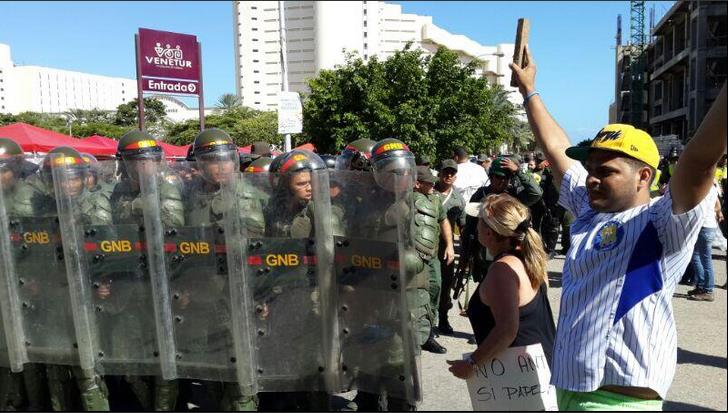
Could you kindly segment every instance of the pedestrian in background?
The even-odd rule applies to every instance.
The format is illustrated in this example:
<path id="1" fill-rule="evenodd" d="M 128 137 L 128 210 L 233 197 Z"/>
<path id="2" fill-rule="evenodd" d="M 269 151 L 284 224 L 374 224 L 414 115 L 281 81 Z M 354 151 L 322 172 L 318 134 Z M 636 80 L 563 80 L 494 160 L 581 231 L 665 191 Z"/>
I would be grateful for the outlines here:
<path id="1" fill-rule="evenodd" d="M 689 300 L 698 301 L 714 301 L 713 291 L 715 279 L 712 263 L 712 243 L 718 228 L 718 223 L 724 219 L 721 212 L 717 189 L 714 185 L 706 198 L 705 211 L 704 213 L 705 217 L 697 239 L 691 260 L 691 264 L 693 272 L 693 278 L 695 282 L 695 288 L 687 292 Z"/>
<path id="2" fill-rule="evenodd" d="M 454 151 L 453 159 L 458 163 L 458 172 L 457 177 L 453 185 L 463 198 L 467 201 L 478 188 L 489 185 L 490 181 L 488 176 L 485 171 L 480 165 L 470 162 L 467 150 L 463 147 L 459 147 Z"/>
<path id="3" fill-rule="evenodd" d="M 453 229 L 452 234 L 454 239 L 455 228 L 462 228 L 465 223 L 465 201 L 459 193 L 453 189 L 453 184 L 458 172 L 458 165 L 453 159 L 446 159 L 442 161 L 439 175 L 439 179 L 435 186 L 435 190 L 440 194 L 444 210 L 451 227 Z M 455 261 L 449 263 L 443 260 L 441 263 L 441 270 L 442 282 L 438 312 L 438 332 L 441 334 L 453 334 L 454 331 L 448 320 L 448 311 L 452 306 L 451 291 L 453 286 L 453 282 L 455 269 Z M 441 242 L 438 256 L 444 256 L 444 249 L 445 245 Z"/>

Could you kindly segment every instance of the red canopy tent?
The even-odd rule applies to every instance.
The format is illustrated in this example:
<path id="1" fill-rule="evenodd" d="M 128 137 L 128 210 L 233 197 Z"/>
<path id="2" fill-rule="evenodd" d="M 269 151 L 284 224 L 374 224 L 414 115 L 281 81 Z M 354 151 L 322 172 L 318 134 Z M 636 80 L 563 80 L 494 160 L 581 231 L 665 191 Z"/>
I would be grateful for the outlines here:
<path id="1" fill-rule="evenodd" d="M 164 152 L 166 158 L 182 158 L 186 157 L 189 145 L 182 146 L 178 146 L 167 143 L 166 142 L 158 141 Z M 110 138 L 98 135 L 94 135 L 83 139 L 84 141 L 106 146 L 113 149 L 115 154 L 117 149 L 118 141 Z"/>
<path id="2" fill-rule="evenodd" d="M 166 158 L 185 158 L 187 155 L 188 149 L 190 145 L 189 144 L 184 146 L 178 146 L 166 143 L 167 142 L 158 141 L 158 143 L 162 148 L 164 152 Z"/>
<path id="3" fill-rule="evenodd" d="M 24 123 L 20 122 L 0 127 L 0 137 L 5 137 L 10 138 L 20 145 L 24 152 L 39 152 L 46 153 L 59 146 L 69 146 L 81 152 L 85 152 L 94 155 L 107 155 L 115 153 L 115 147 L 113 151 L 106 147 L 93 142 L 88 142 L 63 134 Z"/>

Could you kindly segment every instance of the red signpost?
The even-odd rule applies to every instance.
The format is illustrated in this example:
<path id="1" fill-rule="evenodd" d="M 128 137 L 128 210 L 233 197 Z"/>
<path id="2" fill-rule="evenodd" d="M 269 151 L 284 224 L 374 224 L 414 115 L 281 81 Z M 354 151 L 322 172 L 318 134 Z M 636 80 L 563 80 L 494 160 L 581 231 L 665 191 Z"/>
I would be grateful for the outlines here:
<path id="1" fill-rule="evenodd" d="M 204 107 L 203 86 L 201 64 L 201 45 L 197 40 L 196 36 L 192 35 L 140 28 L 135 37 L 137 68 L 139 127 L 144 131 L 144 113 L 143 92 L 150 92 L 173 95 L 190 96 L 198 96 L 198 100 L 200 119 L 200 130 L 204 130 Z"/>

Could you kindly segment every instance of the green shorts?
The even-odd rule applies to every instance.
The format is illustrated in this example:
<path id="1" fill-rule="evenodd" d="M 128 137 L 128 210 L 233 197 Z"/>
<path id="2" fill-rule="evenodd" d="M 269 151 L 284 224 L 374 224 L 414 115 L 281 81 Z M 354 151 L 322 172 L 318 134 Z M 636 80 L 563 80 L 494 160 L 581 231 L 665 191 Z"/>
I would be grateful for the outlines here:
<path id="1" fill-rule="evenodd" d="M 645 400 L 602 390 L 598 390 L 590 392 L 574 392 L 557 388 L 557 402 L 560 411 L 617 411 L 622 410 L 645 411 L 662 411 L 663 400 Z"/>

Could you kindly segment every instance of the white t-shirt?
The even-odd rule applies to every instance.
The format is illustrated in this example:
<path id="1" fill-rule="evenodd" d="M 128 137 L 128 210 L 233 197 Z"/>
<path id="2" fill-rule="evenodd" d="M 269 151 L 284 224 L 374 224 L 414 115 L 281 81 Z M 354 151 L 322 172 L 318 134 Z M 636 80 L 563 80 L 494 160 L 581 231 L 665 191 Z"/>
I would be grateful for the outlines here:
<path id="1" fill-rule="evenodd" d="M 706 209 L 705 214 L 705 219 L 702 226 L 704 228 L 718 228 L 718 223 L 716 218 L 715 207 L 716 202 L 718 198 L 718 191 L 716 185 L 712 185 L 710 191 L 706 197 L 705 205 L 704 205 Z"/>
<path id="2" fill-rule="evenodd" d="M 458 171 L 453 186 L 463 197 L 466 202 L 469 202 L 471 197 L 480 187 L 489 185 L 490 182 L 487 174 L 484 168 L 480 165 L 468 161 L 468 162 L 458 164 Z"/>

